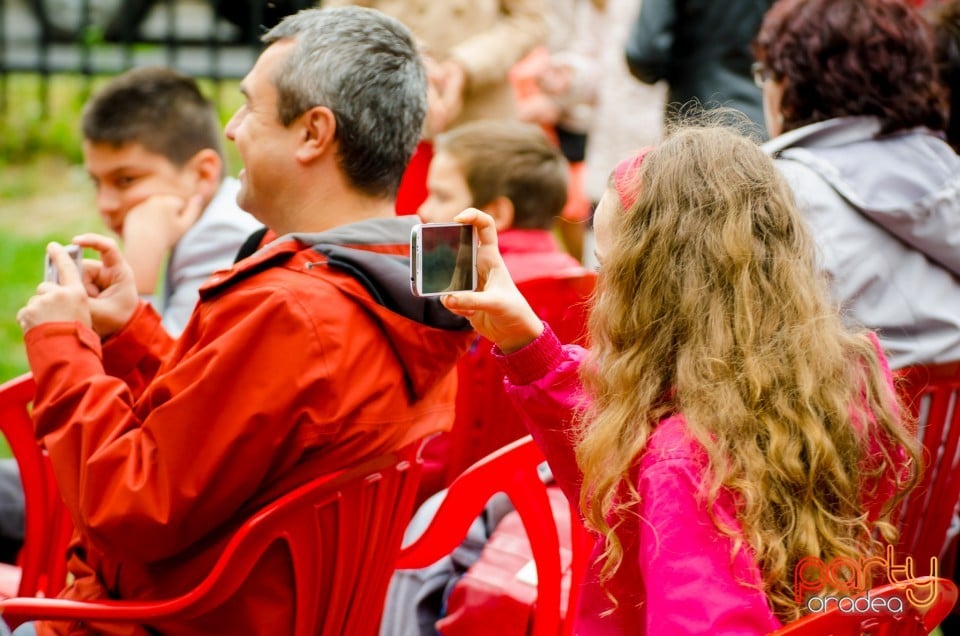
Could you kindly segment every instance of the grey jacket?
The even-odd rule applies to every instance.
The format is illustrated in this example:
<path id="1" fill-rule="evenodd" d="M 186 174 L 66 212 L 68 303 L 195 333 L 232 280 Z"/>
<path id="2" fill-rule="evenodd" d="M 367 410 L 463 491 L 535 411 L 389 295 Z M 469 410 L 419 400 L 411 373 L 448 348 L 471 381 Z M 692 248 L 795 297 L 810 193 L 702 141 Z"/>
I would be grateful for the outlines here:
<path id="1" fill-rule="evenodd" d="M 848 321 L 877 331 L 893 369 L 915 364 L 960 359 L 960 159 L 942 139 L 926 129 L 916 129 L 879 137 L 880 122 L 873 117 L 850 117 L 824 121 L 785 133 L 763 145 L 791 185 L 818 244 L 820 261 Z"/>
<path id="2" fill-rule="evenodd" d="M 162 308 L 163 327 L 175 338 L 183 331 L 193 311 L 199 297 L 199 289 L 213 272 L 230 267 L 239 249 L 249 235 L 261 227 L 261 223 L 237 206 L 236 197 L 240 187 L 239 180 L 227 176 L 223 181 L 217 193 L 194 225 L 190 227 L 173 248 L 168 261 L 164 281 Z"/>

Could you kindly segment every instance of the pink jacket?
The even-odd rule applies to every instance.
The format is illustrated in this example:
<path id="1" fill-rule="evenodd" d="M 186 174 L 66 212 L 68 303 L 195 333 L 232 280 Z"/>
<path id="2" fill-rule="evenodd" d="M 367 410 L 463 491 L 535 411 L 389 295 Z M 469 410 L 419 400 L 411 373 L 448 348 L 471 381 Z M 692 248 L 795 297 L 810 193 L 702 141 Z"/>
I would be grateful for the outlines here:
<path id="1" fill-rule="evenodd" d="M 682 414 L 666 418 L 656 427 L 640 460 L 634 480 L 641 499 L 636 514 L 625 521 L 620 534 L 624 550 L 624 561 L 607 587 L 620 603 L 610 615 L 600 615 L 613 606 L 598 583 L 599 567 L 593 564 L 603 548 L 599 541 L 593 552 L 581 598 L 578 632 L 581 636 L 620 634 L 713 634 L 742 635 L 765 634 L 781 626 L 758 586 L 763 578 L 748 546 L 743 545 L 731 562 L 732 540 L 720 532 L 696 498 L 706 460 L 704 448 L 687 435 Z M 509 356 L 499 355 L 507 373 L 506 390 L 523 405 L 532 435 L 544 451 L 556 479 L 571 501 L 579 502 L 582 475 L 576 463 L 573 445 L 568 433 L 571 413 L 585 403 L 577 370 L 587 351 L 575 345 L 561 345 L 548 326 L 539 339 Z M 718 519 L 731 527 L 738 527 L 733 496 L 722 493 L 715 508 Z M 885 500 L 891 491 L 882 487 L 876 498 Z"/>

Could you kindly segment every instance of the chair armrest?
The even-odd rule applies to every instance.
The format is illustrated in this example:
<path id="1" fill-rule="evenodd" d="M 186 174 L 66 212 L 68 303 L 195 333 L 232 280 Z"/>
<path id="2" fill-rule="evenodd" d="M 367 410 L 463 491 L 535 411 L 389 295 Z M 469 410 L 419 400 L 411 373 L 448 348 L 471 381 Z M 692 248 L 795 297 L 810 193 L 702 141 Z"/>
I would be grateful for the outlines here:
<path id="1" fill-rule="evenodd" d="M 193 602 L 193 595 L 189 594 L 171 600 L 146 602 L 110 600 L 98 601 L 79 601 L 64 599 L 57 599 L 22 597 L 0 600 L 0 614 L 13 614 L 19 616 L 29 616 L 31 620 L 56 619 L 138 622 L 160 618 L 176 613 Z"/>

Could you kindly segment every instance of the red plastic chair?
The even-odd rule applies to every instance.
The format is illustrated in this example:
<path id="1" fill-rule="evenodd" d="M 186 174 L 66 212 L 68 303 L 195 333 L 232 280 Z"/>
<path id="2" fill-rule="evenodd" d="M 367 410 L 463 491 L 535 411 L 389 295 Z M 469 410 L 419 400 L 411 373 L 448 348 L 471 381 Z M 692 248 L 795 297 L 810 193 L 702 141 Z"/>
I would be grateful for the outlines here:
<path id="1" fill-rule="evenodd" d="M 420 469 L 418 443 L 399 453 L 383 456 L 352 469 L 320 477 L 292 491 L 258 511 L 237 530 L 207 576 L 194 589 L 180 597 L 160 600 L 109 600 L 90 602 L 57 599 L 17 598 L 0 600 L 0 610 L 5 618 L 11 615 L 33 619 L 60 619 L 144 623 L 186 620 L 210 612 L 235 593 L 264 553 L 280 544 L 289 554 L 296 582 L 294 599 L 295 625 L 291 633 L 297 636 L 356 634 L 377 635 L 383 601 L 406 524 L 410 517 Z"/>
<path id="2" fill-rule="evenodd" d="M 956 602 L 958 594 L 956 585 L 948 579 L 929 577 L 922 577 L 897 584 L 890 584 L 871 589 L 869 599 L 884 599 L 884 606 L 893 605 L 898 599 L 902 606 L 902 612 L 880 611 L 874 613 L 854 612 L 841 610 L 838 603 L 831 603 L 829 609 L 821 613 L 810 614 L 793 622 L 774 632 L 769 636 L 917 636 L 929 634 L 947 615 Z M 904 591 L 906 585 L 924 590 L 935 581 L 938 597 L 929 607 L 919 608 L 910 603 Z M 918 592 L 921 601 L 927 599 Z"/>
<path id="3" fill-rule="evenodd" d="M 903 503 L 897 554 L 913 557 L 919 567 L 927 567 L 931 557 L 942 558 L 948 531 L 956 504 L 960 499 L 960 455 L 957 450 L 960 438 L 960 361 L 943 364 L 908 367 L 898 372 L 898 388 L 905 403 L 917 420 L 917 434 L 923 445 L 924 469 L 917 487 Z"/>
<path id="4" fill-rule="evenodd" d="M 426 450 L 427 468 L 420 496 L 420 501 L 447 486 L 470 465 L 507 444 L 528 434 L 523 414 L 518 410 L 503 388 L 503 370 L 491 354 L 491 342 L 479 337 L 477 343 L 458 361 L 458 387 L 455 424 L 449 433 L 430 440 Z M 584 343 L 586 338 L 586 324 L 589 308 L 588 302 L 596 285 L 597 273 L 581 268 L 575 268 L 568 271 L 556 272 L 549 276 L 520 282 L 517 286 L 538 316 L 549 323 L 562 343 Z M 442 463 L 440 467 L 434 466 L 434 462 Z"/>
<path id="5" fill-rule="evenodd" d="M 492 495 L 498 492 L 506 493 L 519 514 L 531 546 L 537 573 L 537 601 L 534 609 L 531 636 L 556 636 L 560 633 L 573 634 L 579 599 L 579 588 L 585 572 L 593 540 L 581 524 L 578 511 L 571 506 L 571 578 L 565 613 L 561 612 L 562 576 L 560 540 L 545 486 L 536 468 L 544 461 L 544 455 L 528 435 L 511 443 L 471 466 L 452 483 L 434 518 L 420 537 L 402 549 L 397 560 L 397 569 L 414 569 L 426 567 L 452 552 L 463 541 L 471 524 L 480 513 Z"/>
<path id="6" fill-rule="evenodd" d="M 55 597 L 65 585 L 67 574 L 66 550 L 73 531 L 72 521 L 60 497 L 48 457 L 35 439 L 30 410 L 35 391 L 35 384 L 31 375 L 27 374 L 0 385 L 0 431 L 6 438 L 19 468 L 25 499 L 25 539 L 18 558 L 19 566 L 0 564 L 0 598 L 19 596 Z"/>

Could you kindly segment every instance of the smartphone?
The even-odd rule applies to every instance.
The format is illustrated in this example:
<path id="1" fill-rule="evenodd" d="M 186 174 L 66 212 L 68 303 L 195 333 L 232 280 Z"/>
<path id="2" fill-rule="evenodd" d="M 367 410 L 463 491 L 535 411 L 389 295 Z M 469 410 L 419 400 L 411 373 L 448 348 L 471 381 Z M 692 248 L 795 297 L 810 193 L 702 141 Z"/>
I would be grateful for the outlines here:
<path id="1" fill-rule="evenodd" d="M 81 246 L 69 244 L 64 246 L 68 254 L 70 255 L 79 272 L 83 272 L 83 255 Z M 44 277 L 44 281 L 51 282 L 60 283 L 57 269 L 51 260 L 49 254 L 45 254 Z"/>
<path id="2" fill-rule="evenodd" d="M 428 223 L 414 226 L 411 233 L 411 288 L 414 295 L 421 296 L 436 296 L 456 291 L 472 291 L 476 289 L 478 277 L 477 270 L 477 245 L 473 226 L 459 223 Z"/>

